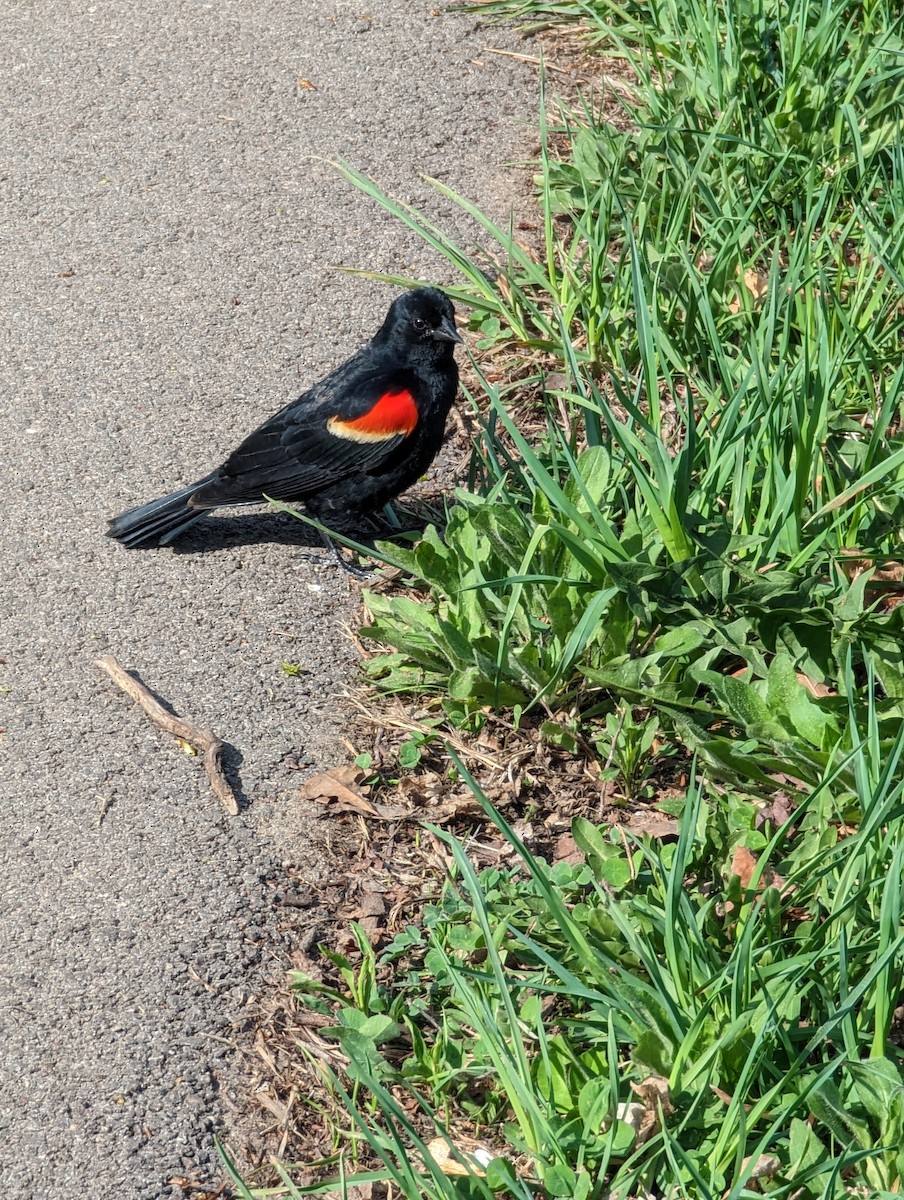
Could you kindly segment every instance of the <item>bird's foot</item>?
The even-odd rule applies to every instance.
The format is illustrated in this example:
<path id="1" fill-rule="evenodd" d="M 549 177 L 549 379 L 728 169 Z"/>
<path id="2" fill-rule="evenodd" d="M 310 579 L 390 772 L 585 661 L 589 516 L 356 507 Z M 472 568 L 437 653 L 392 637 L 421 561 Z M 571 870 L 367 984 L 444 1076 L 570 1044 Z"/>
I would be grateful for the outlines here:
<path id="1" fill-rule="evenodd" d="M 343 571 L 358 579 L 363 580 L 372 578 L 376 573 L 375 569 L 360 566 L 356 563 L 345 558 L 336 544 L 327 534 L 321 531 L 321 538 L 325 546 L 329 551 L 332 559 Z"/>

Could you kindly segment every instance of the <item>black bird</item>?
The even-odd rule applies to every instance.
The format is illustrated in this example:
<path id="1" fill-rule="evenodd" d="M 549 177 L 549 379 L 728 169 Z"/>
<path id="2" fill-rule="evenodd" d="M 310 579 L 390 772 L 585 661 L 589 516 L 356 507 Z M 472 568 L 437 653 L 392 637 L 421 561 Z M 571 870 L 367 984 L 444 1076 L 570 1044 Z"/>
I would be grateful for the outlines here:
<path id="1" fill-rule="evenodd" d="M 453 345 L 461 342 L 451 301 L 437 289 L 427 288 L 407 292 L 394 301 L 381 328 L 366 346 L 249 435 L 217 470 L 165 497 L 131 509 L 111 520 L 108 534 L 130 548 L 164 545 L 180 536 L 215 507 L 259 502 L 266 496 L 288 502 L 303 502 L 308 513 L 327 527 L 347 530 L 377 511 L 423 475 L 441 447 L 447 417 L 457 391 L 458 374 Z"/>

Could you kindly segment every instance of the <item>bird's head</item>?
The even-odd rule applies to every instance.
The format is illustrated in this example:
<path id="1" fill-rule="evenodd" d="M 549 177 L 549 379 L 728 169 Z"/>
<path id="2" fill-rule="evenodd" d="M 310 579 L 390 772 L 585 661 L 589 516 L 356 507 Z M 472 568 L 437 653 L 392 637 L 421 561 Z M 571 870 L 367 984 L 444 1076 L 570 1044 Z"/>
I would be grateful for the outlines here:
<path id="1" fill-rule="evenodd" d="M 385 322 L 375 340 L 391 341 L 411 347 L 422 346 L 444 354 L 451 354 L 453 345 L 463 341 L 456 328 L 454 307 L 448 297 L 436 288 L 424 288 L 407 292 L 396 299 L 391 306 Z"/>

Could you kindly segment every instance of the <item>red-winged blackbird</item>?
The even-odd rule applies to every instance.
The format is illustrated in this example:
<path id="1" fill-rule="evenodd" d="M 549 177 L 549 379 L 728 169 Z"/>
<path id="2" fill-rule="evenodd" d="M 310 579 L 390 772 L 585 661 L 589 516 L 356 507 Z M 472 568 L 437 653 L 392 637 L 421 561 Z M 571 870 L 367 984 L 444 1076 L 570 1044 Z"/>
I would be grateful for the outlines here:
<path id="1" fill-rule="evenodd" d="M 461 342 L 451 301 L 437 289 L 427 288 L 405 293 L 394 301 L 381 328 L 364 348 L 250 434 L 217 470 L 168 496 L 127 511 L 110 521 L 109 535 L 129 547 L 163 545 L 175 539 L 215 507 L 259 502 L 266 496 L 289 502 L 303 502 L 309 514 L 330 528 L 349 529 L 360 519 L 377 511 L 422 476 L 441 446 L 447 416 L 457 391 L 458 372 L 453 353 L 455 343 Z"/>

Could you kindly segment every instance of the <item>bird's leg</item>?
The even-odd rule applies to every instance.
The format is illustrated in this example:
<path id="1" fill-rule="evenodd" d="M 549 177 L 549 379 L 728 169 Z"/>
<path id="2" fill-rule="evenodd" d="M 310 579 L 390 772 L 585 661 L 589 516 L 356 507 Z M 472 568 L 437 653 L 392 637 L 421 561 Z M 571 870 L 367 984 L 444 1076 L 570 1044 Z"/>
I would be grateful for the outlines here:
<path id="1" fill-rule="evenodd" d="M 324 530 L 319 530 L 324 545 L 329 551 L 333 560 L 342 570 L 358 579 L 369 579 L 376 573 L 371 569 L 362 567 L 345 559 L 333 539 Z"/>

